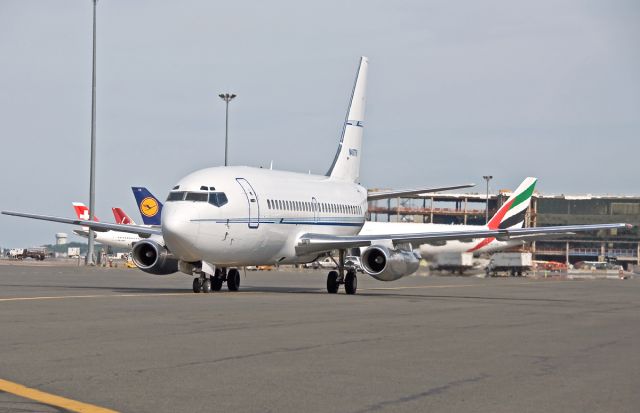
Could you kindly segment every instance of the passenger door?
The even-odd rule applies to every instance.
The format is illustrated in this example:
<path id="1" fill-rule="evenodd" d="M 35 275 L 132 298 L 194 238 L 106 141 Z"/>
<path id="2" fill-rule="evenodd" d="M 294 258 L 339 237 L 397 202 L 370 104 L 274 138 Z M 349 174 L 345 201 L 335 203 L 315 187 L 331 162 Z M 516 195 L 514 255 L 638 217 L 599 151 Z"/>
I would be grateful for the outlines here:
<path id="1" fill-rule="evenodd" d="M 242 178 L 236 178 L 237 181 L 242 188 L 246 196 L 248 205 L 248 227 L 254 229 L 259 227 L 259 207 L 258 198 L 253 187 L 246 179 Z"/>

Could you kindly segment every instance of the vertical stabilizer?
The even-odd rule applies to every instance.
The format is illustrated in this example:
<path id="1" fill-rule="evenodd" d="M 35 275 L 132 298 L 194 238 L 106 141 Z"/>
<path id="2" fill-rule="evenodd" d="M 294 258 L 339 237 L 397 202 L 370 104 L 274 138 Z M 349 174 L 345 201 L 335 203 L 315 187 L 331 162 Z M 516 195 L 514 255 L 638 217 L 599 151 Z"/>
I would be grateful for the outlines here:
<path id="1" fill-rule="evenodd" d="M 156 198 L 150 191 L 143 187 L 132 187 L 132 190 L 142 217 L 144 225 L 152 225 L 159 226 L 161 223 L 161 215 L 163 206 L 159 199 Z"/>
<path id="2" fill-rule="evenodd" d="M 118 207 L 112 207 L 112 211 L 115 219 L 116 224 L 136 225 L 136 223 L 128 216 L 124 210 Z"/>
<path id="3" fill-rule="evenodd" d="M 524 180 L 490 220 L 487 225 L 489 229 L 522 228 L 525 220 L 527 210 L 529 206 L 534 191 L 537 178 L 529 177 Z"/>
<path id="4" fill-rule="evenodd" d="M 344 180 L 354 182 L 359 180 L 360 161 L 364 123 L 365 112 L 366 90 L 368 63 L 368 57 L 361 57 L 360 62 L 349 105 L 338 149 L 336 155 L 327 175 L 334 179 Z"/>

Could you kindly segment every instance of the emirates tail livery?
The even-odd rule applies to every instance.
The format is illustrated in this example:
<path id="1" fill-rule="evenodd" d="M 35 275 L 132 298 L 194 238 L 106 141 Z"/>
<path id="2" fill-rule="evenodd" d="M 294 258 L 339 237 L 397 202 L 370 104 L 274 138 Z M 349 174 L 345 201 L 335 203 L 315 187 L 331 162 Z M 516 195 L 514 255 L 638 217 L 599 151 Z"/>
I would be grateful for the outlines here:
<path id="1" fill-rule="evenodd" d="M 368 197 L 367 190 L 359 184 L 365 114 L 365 95 L 369 60 L 363 56 L 360 61 L 337 151 L 326 175 L 315 175 L 241 166 L 213 167 L 196 171 L 179 180 L 171 190 L 163 208 L 160 227 L 92 222 L 42 215 L 6 211 L 2 214 L 87 226 L 97 231 L 119 231 L 133 233 L 145 238 L 135 244 L 132 253 L 134 261 L 141 270 L 155 274 L 169 274 L 178 271 L 194 276 L 193 292 L 220 290 L 225 281 L 229 290 L 237 291 L 241 282 L 238 267 L 278 263 L 287 264 L 308 263 L 335 250 L 339 251 L 339 270 L 329 272 L 326 282 L 328 293 L 336 293 L 343 283 L 347 294 L 354 294 L 357 289 L 356 271 L 344 267 L 345 252 L 352 248 L 363 248 L 361 262 L 366 273 L 379 280 L 390 281 L 409 275 L 418 269 L 420 256 L 416 248 L 423 244 L 455 240 L 464 241 L 493 237 L 502 242 L 525 237 L 619 228 L 625 228 L 626 224 L 611 224 L 533 228 L 475 228 L 463 230 L 434 231 L 427 228 L 421 231 L 359 234 L 364 224 Z"/>
<path id="2" fill-rule="evenodd" d="M 94 237 L 97 242 L 101 244 L 124 248 L 130 248 L 142 239 L 139 235 L 130 232 L 114 231 L 94 231 Z M 77 216 L 79 223 L 83 228 L 74 230 L 74 233 L 83 237 L 88 238 L 89 234 L 88 225 L 87 225 L 90 216 L 89 209 L 84 203 L 74 202 L 72 204 Z M 116 215 L 116 222 L 119 224 L 128 224 L 125 222 L 121 222 Z M 94 222 L 100 222 L 98 218 L 94 216 Z M 120 208 L 113 208 L 114 210 L 114 216 L 116 209 L 120 210 Z M 127 219 L 126 214 L 122 212 Z"/>
<path id="3" fill-rule="evenodd" d="M 526 216 L 537 180 L 536 178 L 527 177 L 518 187 L 490 220 L 487 225 L 460 225 L 416 223 L 365 222 L 360 235 L 374 235 L 390 233 L 409 233 L 430 232 L 439 233 L 459 231 L 463 232 L 483 230 L 506 230 L 523 228 Z M 493 252 L 520 245 L 532 237 L 515 237 L 505 240 L 500 240 L 493 236 L 480 238 L 430 242 L 419 245 L 419 252 L 423 258 L 431 258 L 439 253 L 488 252 Z"/>

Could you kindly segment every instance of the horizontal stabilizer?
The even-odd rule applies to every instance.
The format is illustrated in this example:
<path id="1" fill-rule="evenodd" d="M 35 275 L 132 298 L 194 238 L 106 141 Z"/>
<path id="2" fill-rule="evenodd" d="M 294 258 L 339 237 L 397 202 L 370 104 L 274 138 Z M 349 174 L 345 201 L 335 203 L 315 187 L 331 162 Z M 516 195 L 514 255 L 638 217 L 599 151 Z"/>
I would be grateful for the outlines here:
<path id="1" fill-rule="evenodd" d="M 462 184 L 464 185 L 449 186 L 445 187 L 425 188 L 419 188 L 400 190 L 376 191 L 370 191 L 368 194 L 368 199 L 369 201 L 410 196 L 446 191 L 450 190 L 474 187 L 476 184 Z"/>

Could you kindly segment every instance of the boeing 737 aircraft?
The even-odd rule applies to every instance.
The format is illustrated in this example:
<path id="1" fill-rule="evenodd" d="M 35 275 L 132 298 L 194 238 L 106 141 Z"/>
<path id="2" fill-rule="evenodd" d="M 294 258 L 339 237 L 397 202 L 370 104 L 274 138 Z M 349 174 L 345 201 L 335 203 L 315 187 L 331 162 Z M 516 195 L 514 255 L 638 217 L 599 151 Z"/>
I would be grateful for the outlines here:
<path id="1" fill-rule="evenodd" d="M 412 233 L 394 233 L 358 234 L 364 224 L 368 197 L 366 189 L 358 184 L 362 151 L 368 59 L 363 57 L 360 61 L 337 153 L 326 175 L 314 175 L 240 166 L 214 167 L 193 172 L 177 182 L 170 192 L 163 208 L 160 227 L 92 222 L 42 215 L 4 211 L 3 214 L 87 226 L 97 231 L 113 230 L 134 233 L 146 238 L 136 243 L 131 254 L 141 270 L 155 274 L 169 274 L 179 270 L 190 275 L 194 273 L 193 292 L 220 290 L 225 281 L 229 290 L 237 291 L 241 282 L 237 267 L 279 263 L 284 264 L 307 263 L 335 250 L 339 252 L 339 269 L 327 275 L 327 291 L 335 294 L 343 283 L 347 294 L 355 294 L 357 287 L 356 271 L 351 269 L 345 272 L 345 251 L 352 248 L 364 248 L 361 258 L 363 269 L 374 278 L 385 281 L 397 280 L 418 270 L 420 257 L 415 248 L 423 244 L 454 240 L 471 240 L 490 237 L 505 241 L 535 235 L 564 234 L 605 229 L 626 228 L 626 224 L 612 224 L 531 228 L 481 228 L 459 231 L 427 231 Z"/>

